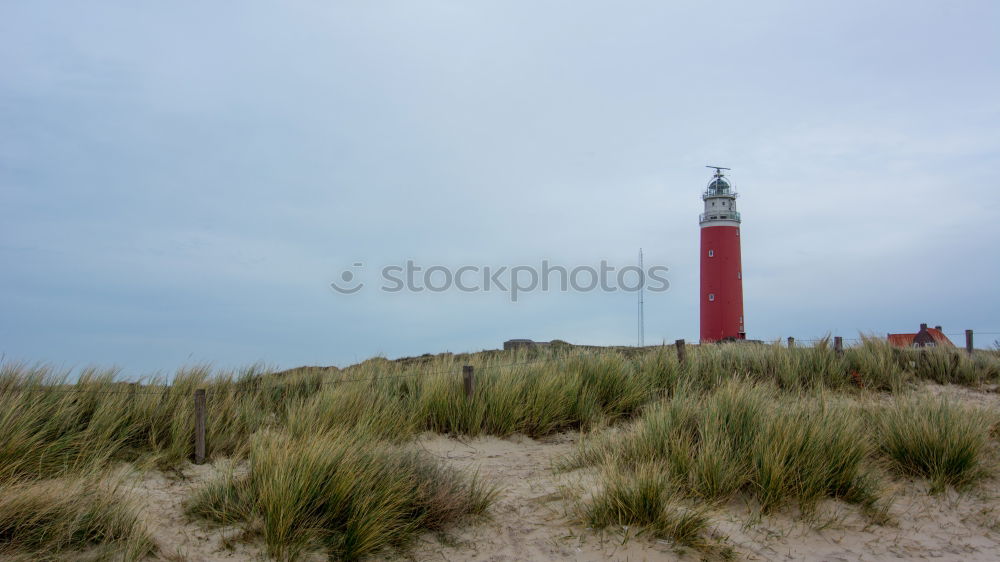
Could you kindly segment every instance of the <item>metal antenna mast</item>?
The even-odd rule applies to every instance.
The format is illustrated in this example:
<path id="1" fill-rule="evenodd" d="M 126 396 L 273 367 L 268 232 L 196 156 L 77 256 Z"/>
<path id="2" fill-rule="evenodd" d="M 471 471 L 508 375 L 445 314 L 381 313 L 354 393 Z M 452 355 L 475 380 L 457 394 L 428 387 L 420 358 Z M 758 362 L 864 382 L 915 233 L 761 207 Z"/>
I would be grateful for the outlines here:
<path id="1" fill-rule="evenodd" d="M 644 294 L 645 272 L 643 264 L 643 253 L 641 247 L 639 250 L 639 266 L 640 274 L 638 293 L 638 347 L 644 347 Z"/>

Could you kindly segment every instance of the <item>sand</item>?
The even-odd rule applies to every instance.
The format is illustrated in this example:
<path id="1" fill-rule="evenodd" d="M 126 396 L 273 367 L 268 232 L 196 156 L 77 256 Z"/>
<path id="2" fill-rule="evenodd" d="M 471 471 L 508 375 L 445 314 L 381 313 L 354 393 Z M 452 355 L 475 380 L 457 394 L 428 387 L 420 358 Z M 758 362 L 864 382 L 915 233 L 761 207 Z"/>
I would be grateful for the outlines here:
<path id="1" fill-rule="evenodd" d="M 565 500 L 559 489 L 587 489 L 596 481 L 588 470 L 562 475 L 552 474 L 551 461 L 571 450 L 570 438 L 564 435 L 562 442 L 543 442 L 521 437 L 508 440 L 485 438 L 464 442 L 437 436 L 423 438 L 424 446 L 454 466 L 479 469 L 483 475 L 499 481 L 504 490 L 489 522 L 456 531 L 447 543 L 428 535 L 412 550 L 411 557 L 417 560 L 471 560 L 486 561 L 541 560 L 699 560 L 698 552 L 674 550 L 668 542 L 632 537 L 625 528 L 598 532 L 570 522 L 572 500 Z M 833 501 L 824 502 L 808 523 L 788 512 L 763 518 L 751 526 L 746 524 L 754 515 L 738 501 L 711 512 L 715 536 L 735 550 L 738 558 L 752 560 L 888 560 L 937 558 L 943 560 L 1000 560 L 1000 523 L 997 499 L 999 490 L 996 481 L 983 482 L 975 491 L 962 495 L 953 492 L 929 497 L 926 483 L 906 481 L 894 483 L 895 500 L 890 512 L 897 523 L 882 527 L 868 524 L 853 506 Z"/>
<path id="2" fill-rule="evenodd" d="M 479 473 L 502 488 L 488 518 L 470 522 L 443 535 L 427 534 L 419 538 L 406 553 L 384 553 L 376 558 L 449 561 L 470 560 L 495 562 L 521 560 L 699 560 L 698 552 L 675 548 L 670 542 L 634 536 L 633 529 L 592 530 L 573 520 L 573 505 L 595 487 L 596 479 L 592 468 L 559 474 L 552 464 L 575 448 L 576 434 L 562 434 L 539 440 L 524 437 L 463 439 L 426 433 L 413 443 L 452 467 Z M 990 478 L 966 494 L 928 495 L 926 481 L 897 480 L 890 483 L 895 498 L 890 513 L 895 522 L 885 526 L 870 525 L 853 507 L 836 501 L 824 502 L 808 522 L 790 510 L 759 519 L 739 500 L 710 512 L 715 539 L 732 547 L 740 560 L 895 560 L 928 559 L 975 561 L 1000 560 L 1000 483 Z M 189 466 L 177 474 L 150 472 L 134 476 L 133 492 L 144 504 L 146 521 L 161 550 L 157 560 L 209 561 L 265 559 L 261 542 L 239 540 L 240 529 L 189 521 L 181 512 L 181 502 L 196 487 L 224 469 L 219 465 Z M 1000 395 L 961 387 L 931 385 L 926 392 L 945 395 L 992 410 L 1000 407 Z"/>
<path id="3" fill-rule="evenodd" d="M 131 475 L 132 493 L 138 499 L 146 525 L 160 549 L 156 559 L 175 561 L 201 561 L 208 562 L 262 559 L 263 546 L 238 540 L 241 535 L 240 528 L 209 525 L 199 521 L 192 521 L 183 514 L 182 501 L 190 496 L 193 490 L 216 477 L 227 468 L 226 461 L 198 466 L 190 464 L 179 471 L 167 473 L 152 471 Z"/>

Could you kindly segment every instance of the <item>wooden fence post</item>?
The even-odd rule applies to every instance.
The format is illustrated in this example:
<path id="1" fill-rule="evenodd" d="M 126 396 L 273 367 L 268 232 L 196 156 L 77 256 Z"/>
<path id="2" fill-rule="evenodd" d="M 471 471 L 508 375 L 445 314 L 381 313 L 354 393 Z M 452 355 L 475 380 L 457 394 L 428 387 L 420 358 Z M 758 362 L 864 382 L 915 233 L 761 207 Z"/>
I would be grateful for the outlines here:
<path id="1" fill-rule="evenodd" d="M 675 341 L 676 351 L 679 363 L 683 365 L 686 361 L 685 339 L 679 339 Z"/>
<path id="2" fill-rule="evenodd" d="M 467 400 L 472 400 L 475 390 L 475 383 L 473 366 L 465 365 L 463 368 L 463 381 L 465 394 Z"/>
<path id="3" fill-rule="evenodd" d="M 206 393 L 205 389 L 196 389 L 194 395 L 195 417 L 195 454 L 194 463 L 199 465 L 204 463 L 206 454 L 206 442 L 205 438 L 206 428 L 205 418 L 206 414 Z"/>
<path id="4" fill-rule="evenodd" d="M 837 354 L 843 354 L 843 338 L 840 336 L 834 336 L 834 349 Z"/>
<path id="5" fill-rule="evenodd" d="M 965 329 L 966 349 L 967 353 L 971 355 L 974 349 L 973 342 L 973 330 L 967 329 L 966 331 Z"/>
<path id="6" fill-rule="evenodd" d="M 789 349 L 794 348 L 795 344 L 795 340 L 794 337 L 789 336 L 787 339 L 787 346 Z"/>

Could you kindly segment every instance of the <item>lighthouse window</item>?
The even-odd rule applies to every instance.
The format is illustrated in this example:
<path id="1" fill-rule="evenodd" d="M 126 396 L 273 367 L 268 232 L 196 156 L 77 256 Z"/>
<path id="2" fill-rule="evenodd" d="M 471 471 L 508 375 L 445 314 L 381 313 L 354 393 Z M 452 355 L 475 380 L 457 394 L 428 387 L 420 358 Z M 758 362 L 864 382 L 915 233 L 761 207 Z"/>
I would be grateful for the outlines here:
<path id="1" fill-rule="evenodd" d="M 712 250 L 710 249 L 708 253 L 708 257 L 714 257 L 714 250 Z"/>
<path id="2" fill-rule="evenodd" d="M 738 272 L 738 279 L 739 279 L 743 278 L 741 276 L 741 272 Z"/>
<path id="3" fill-rule="evenodd" d="M 709 296 L 709 301 L 713 301 L 715 300 L 715 296 L 714 293 L 710 293 Z"/>

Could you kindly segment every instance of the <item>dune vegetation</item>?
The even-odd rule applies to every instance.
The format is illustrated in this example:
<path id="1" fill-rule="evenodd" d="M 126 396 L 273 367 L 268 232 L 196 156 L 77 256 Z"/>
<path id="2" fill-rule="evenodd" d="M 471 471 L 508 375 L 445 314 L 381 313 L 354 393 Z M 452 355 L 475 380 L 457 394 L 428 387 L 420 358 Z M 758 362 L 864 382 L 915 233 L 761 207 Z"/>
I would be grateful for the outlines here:
<path id="1" fill-rule="evenodd" d="M 207 395 L 207 455 L 242 467 L 199 489 L 184 503 L 188 516 L 205 524 L 238 525 L 274 559 L 287 560 L 317 549 L 337 558 L 354 559 L 405 546 L 419 533 L 443 531 L 488 513 L 498 490 L 487 479 L 450 469 L 412 443 L 420 433 L 538 437 L 571 430 L 581 434 L 577 452 L 559 463 L 559 470 L 594 470 L 599 485 L 578 503 L 580 527 L 638 526 L 648 534 L 708 551 L 711 510 L 736 499 L 767 513 L 793 506 L 807 514 L 822 500 L 852 503 L 875 524 L 885 523 L 890 498 L 883 492 L 888 479 L 912 478 L 927 482 L 929 493 L 969 487 L 990 473 L 995 413 L 913 393 L 924 382 L 979 386 L 1000 381 L 1000 356 L 981 350 L 972 355 L 949 349 L 899 350 L 873 338 L 837 353 L 827 341 L 791 349 L 774 343 L 689 346 L 682 364 L 671 345 L 636 349 L 602 349 L 565 346 L 461 355 L 446 354 L 395 361 L 377 358 L 346 368 L 302 368 L 277 373 L 257 365 L 237 372 L 214 372 L 207 367 L 187 368 L 171 376 L 124 382 L 117 371 L 92 369 L 74 375 L 47 366 L 6 363 L 0 367 L 0 556 L 93 549 L 139 560 L 157 549 L 128 493 L 114 479 L 123 466 L 139 471 L 184 467 L 192 455 L 193 392 L 204 388 Z M 467 398 L 461 374 L 463 364 L 474 367 L 475 393 Z"/>
<path id="2" fill-rule="evenodd" d="M 947 485 L 963 489 L 986 474 L 988 436 L 997 423 L 996 415 L 941 399 L 911 396 L 888 401 L 834 395 L 827 390 L 786 393 L 772 385 L 733 380 L 702 396 L 681 392 L 650 407 L 626 426 L 582 440 L 578 451 L 563 463 L 564 470 L 590 466 L 600 466 L 604 488 L 580 508 L 584 519 L 595 525 L 644 525 L 656 535 L 672 538 L 676 514 L 697 512 L 701 508 L 739 499 L 764 515 L 792 504 L 803 514 L 810 515 L 821 499 L 834 499 L 855 505 L 874 525 L 888 522 L 889 500 L 884 491 L 887 478 L 914 476 L 928 479 L 930 493 L 942 492 Z"/>

